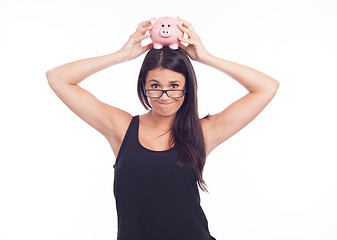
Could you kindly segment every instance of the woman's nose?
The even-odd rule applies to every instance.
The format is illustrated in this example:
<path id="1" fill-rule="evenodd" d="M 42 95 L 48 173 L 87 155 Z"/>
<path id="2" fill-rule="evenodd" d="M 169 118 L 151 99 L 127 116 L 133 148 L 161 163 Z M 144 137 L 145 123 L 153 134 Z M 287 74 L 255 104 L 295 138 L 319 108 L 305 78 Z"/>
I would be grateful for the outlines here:
<path id="1" fill-rule="evenodd" d="M 167 96 L 167 92 L 163 93 L 161 97 L 160 98 L 160 99 L 165 100 L 169 99 L 168 94 Z"/>

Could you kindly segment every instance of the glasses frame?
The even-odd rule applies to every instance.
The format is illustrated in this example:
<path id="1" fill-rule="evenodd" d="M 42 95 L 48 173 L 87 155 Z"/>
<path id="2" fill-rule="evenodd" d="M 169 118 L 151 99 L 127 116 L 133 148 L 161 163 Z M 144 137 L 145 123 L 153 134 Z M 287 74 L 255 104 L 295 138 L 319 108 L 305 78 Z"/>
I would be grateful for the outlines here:
<path id="1" fill-rule="evenodd" d="M 145 96 L 151 98 L 158 98 L 162 97 L 162 96 L 165 92 L 166 94 L 169 98 L 180 98 L 184 96 L 187 91 L 183 89 L 175 90 L 166 90 L 152 89 L 148 89 L 146 90 L 145 88 L 144 92 Z M 182 96 L 178 97 L 170 97 L 167 92 L 171 92 L 173 91 L 178 91 L 183 92 Z M 158 97 L 151 97 L 147 95 L 148 90 L 149 91 L 155 91 L 162 92 L 160 96 Z"/>

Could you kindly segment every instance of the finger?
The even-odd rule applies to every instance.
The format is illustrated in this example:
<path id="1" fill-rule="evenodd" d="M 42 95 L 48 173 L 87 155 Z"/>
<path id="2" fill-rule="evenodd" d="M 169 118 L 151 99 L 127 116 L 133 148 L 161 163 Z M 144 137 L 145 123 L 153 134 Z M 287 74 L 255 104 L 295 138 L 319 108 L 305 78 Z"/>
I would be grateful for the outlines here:
<path id="1" fill-rule="evenodd" d="M 146 38 L 150 37 L 150 34 L 148 34 L 140 36 L 140 40 L 146 39 Z"/>
<path id="2" fill-rule="evenodd" d="M 148 35 L 143 35 L 148 31 L 152 29 L 152 26 L 150 26 L 146 28 L 139 29 L 133 34 L 132 35 L 133 38 L 137 39 L 137 41 L 141 40 L 151 35 L 147 34 Z"/>
<path id="3" fill-rule="evenodd" d="M 129 38 L 129 40 L 135 43 L 141 42 L 143 39 L 150 37 L 150 34 L 145 34 L 147 35 L 140 34 L 136 32 L 137 33 L 132 34 Z"/>
<path id="4" fill-rule="evenodd" d="M 151 20 L 147 20 L 140 23 L 141 26 L 145 26 L 151 24 Z"/>
<path id="5" fill-rule="evenodd" d="M 146 32 L 151 30 L 153 26 L 151 24 L 150 26 L 144 27 L 140 29 L 139 30 L 140 33 L 145 34 Z"/>
<path id="6" fill-rule="evenodd" d="M 195 31 L 191 23 L 186 20 L 183 20 L 183 25 L 184 25 L 189 29 L 195 32 Z"/>
<path id="7" fill-rule="evenodd" d="M 186 39 L 178 37 L 179 40 L 186 43 L 191 44 L 192 44 L 191 39 Z"/>
<path id="8" fill-rule="evenodd" d="M 153 48 L 153 43 L 152 42 L 146 45 L 147 46 L 142 47 L 143 51 L 143 53 L 152 48 Z"/>
<path id="9" fill-rule="evenodd" d="M 178 27 L 190 37 L 192 37 L 196 34 L 194 32 L 187 28 L 181 25 L 178 25 Z"/>
<path id="10" fill-rule="evenodd" d="M 187 48 L 187 47 L 180 42 L 178 44 L 180 48 L 182 48 L 185 52 Z"/>
<path id="11" fill-rule="evenodd" d="M 146 26 L 150 25 L 151 24 L 151 20 L 147 20 L 142 22 L 138 25 L 137 30 Z"/>

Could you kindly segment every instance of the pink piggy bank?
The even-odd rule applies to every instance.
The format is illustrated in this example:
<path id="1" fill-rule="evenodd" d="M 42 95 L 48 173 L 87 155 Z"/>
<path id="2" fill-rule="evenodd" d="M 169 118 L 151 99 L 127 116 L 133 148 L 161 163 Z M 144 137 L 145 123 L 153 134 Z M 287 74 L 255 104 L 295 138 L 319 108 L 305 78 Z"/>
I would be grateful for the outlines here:
<path id="1" fill-rule="evenodd" d="M 154 49 L 160 49 L 164 46 L 169 46 L 169 48 L 174 49 L 178 49 L 179 43 L 178 37 L 179 37 L 183 38 L 184 34 L 177 26 L 178 24 L 182 24 L 183 20 L 181 18 L 177 17 L 177 19 L 176 19 L 172 17 L 161 17 L 157 19 L 155 18 L 151 18 L 151 23 L 153 27 L 152 28 L 150 32 L 150 36 L 152 40 Z"/>

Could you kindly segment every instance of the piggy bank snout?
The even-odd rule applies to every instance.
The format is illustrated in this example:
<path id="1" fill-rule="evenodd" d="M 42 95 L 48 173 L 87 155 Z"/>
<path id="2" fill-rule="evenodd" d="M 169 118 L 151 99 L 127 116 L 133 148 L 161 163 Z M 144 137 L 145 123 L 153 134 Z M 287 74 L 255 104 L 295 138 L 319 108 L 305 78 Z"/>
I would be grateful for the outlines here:
<path id="1" fill-rule="evenodd" d="M 172 36 L 172 30 L 168 28 L 161 28 L 159 31 L 160 36 L 164 38 L 168 38 L 168 37 Z"/>

